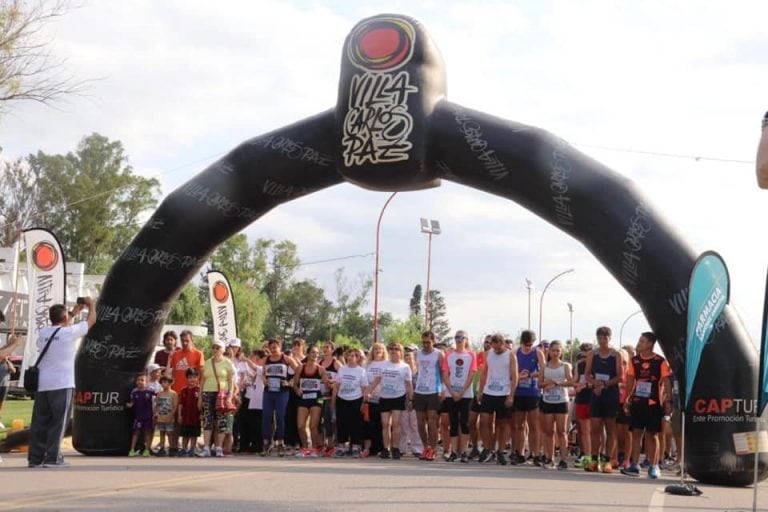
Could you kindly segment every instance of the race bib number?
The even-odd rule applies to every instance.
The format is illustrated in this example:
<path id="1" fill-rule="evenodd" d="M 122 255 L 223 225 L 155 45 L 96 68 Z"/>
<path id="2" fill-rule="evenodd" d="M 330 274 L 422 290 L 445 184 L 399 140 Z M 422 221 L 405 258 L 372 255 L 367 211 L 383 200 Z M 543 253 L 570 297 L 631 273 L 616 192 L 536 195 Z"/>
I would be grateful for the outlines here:
<path id="1" fill-rule="evenodd" d="M 531 388 L 533 382 L 531 378 L 524 378 L 519 380 L 518 387 L 523 388 Z"/>
<path id="2" fill-rule="evenodd" d="M 596 373 L 595 374 L 595 380 L 599 381 L 606 382 L 610 380 L 610 376 L 608 374 Z"/>
<path id="3" fill-rule="evenodd" d="M 652 391 L 652 382 L 648 381 L 638 381 L 636 384 L 636 388 L 635 395 L 642 398 L 650 398 Z"/>
<path id="4" fill-rule="evenodd" d="M 491 381 L 488 386 L 488 389 L 492 391 L 499 392 L 503 391 L 504 387 L 502 383 L 497 381 Z"/>
<path id="5" fill-rule="evenodd" d="M 558 386 L 548 389 L 543 391 L 543 395 L 546 401 L 553 402 L 559 402 L 563 401 L 563 389 Z"/>
<path id="6" fill-rule="evenodd" d="M 386 383 L 388 384 L 383 385 L 381 389 L 381 394 L 392 394 L 396 393 L 396 386 L 392 384 Z"/>
<path id="7" fill-rule="evenodd" d="M 318 393 L 316 392 L 302 392 L 302 398 L 305 399 L 310 400 L 319 398 L 318 397 Z"/>
<path id="8" fill-rule="evenodd" d="M 281 391 L 282 383 L 280 378 L 278 378 L 271 377 L 267 379 L 267 387 L 268 391 L 275 392 Z"/>

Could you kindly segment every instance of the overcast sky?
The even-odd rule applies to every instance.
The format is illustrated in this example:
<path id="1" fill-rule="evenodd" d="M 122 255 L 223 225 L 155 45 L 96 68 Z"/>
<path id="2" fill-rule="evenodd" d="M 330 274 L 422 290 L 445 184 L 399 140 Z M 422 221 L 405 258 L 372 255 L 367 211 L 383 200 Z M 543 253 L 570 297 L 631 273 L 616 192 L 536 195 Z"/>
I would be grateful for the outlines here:
<path id="1" fill-rule="evenodd" d="M 449 100 L 553 132 L 635 182 L 697 251 L 716 250 L 723 254 L 732 276 L 732 301 L 757 344 L 759 338 L 768 250 L 764 224 L 768 196 L 756 188 L 753 165 L 761 115 L 768 109 L 768 40 L 765 36 L 767 2 L 543 2 L 422 2 L 390 1 L 344 2 L 210 1 L 132 0 L 120 2 L 90 0 L 51 26 L 52 50 L 78 78 L 94 78 L 87 95 L 52 107 L 22 103 L 0 121 L 0 142 L 6 159 L 34 152 L 63 153 L 74 149 L 80 138 L 94 132 L 122 141 L 137 173 L 160 178 L 166 195 L 241 141 L 334 106 L 343 38 L 359 19 L 383 12 L 410 14 L 425 24 L 442 52 L 447 68 Z M 621 323 L 640 308 L 582 245 L 512 202 L 446 182 L 439 189 L 399 194 L 385 213 L 382 230 L 380 309 L 404 318 L 414 285 L 426 281 L 427 238 L 419 232 L 419 217 L 439 219 L 444 232 L 433 240 L 431 283 L 445 296 L 452 328 L 468 329 L 473 340 L 496 329 L 512 334 L 528 325 L 528 297 L 524 278 L 533 280 L 532 327 L 538 330 L 540 291 L 551 277 L 571 267 L 576 270 L 554 282 L 544 297 L 543 338 L 569 338 L 568 301 L 574 305 L 574 336 L 591 342 L 597 325 L 612 325 L 618 342 Z M 376 219 L 388 196 L 344 184 L 275 209 L 245 231 L 250 236 L 294 240 L 304 262 L 355 255 L 366 255 L 336 262 L 303 266 L 299 275 L 314 279 L 332 294 L 333 270 L 343 265 L 351 280 L 360 273 L 373 274 Z M 627 322 L 623 342 L 633 341 L 648 326 L 641 314 Z M 676 154 L 681 158 L 635 153 L 628 150 Z M 736 162 L 711 161 L 707 156 Z"/>

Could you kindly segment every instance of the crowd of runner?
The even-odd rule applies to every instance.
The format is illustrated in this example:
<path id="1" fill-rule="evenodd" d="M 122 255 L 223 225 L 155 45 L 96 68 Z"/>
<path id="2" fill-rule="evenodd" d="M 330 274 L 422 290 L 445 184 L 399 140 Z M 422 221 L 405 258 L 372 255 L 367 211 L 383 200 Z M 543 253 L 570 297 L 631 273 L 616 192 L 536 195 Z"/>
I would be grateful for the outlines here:
<path id="1" fill-rule="evenodd" d="M 164 333 L 165 350 L 157 353 L 146 374 L 138 375 L 128 405 L 135 415 L 129 456 L 170 455 L 175 456 L 222 457 L 236 452 L 275 456 L 400 459 L 406 457 L 427 461 L 495 463 L 517 465 L 529 464 L 562 471 L 572 466 L 591 472 L 610 473 L 617 469 L 627 476 L 638 476 L 646 467 L 649 478 L 658 478 L 661 468 L 680 469 L 673 447 L 680 446 L 679 412 L 675 382 L 665 358 L 654 352 L 657 337 L 651 332 L 642 333 L 636 346 L 611 347 L 611 328 L 601 327 L 596 330 L 597 345 L 581 344 L 574 367 L 564 359 L 566 347 L 559 341 L 537 343 L 534 331 L 522 331 L 519 346 L 499 334 L 485 336 L 482 351 L 471 351 L 467 332 L 458 330 L 450 343 L 437 343 L 433 332 L 423 332 L 420 346 L 376 343 L 367 351 L 338 348 L 331 342 L 307 347 L 303 339 L 294 339 L 290 351 L 284 354 L 281 340 L 272 339 L 246 356 L 238 339 L 214 342 L 209 360 L 195 347 L 190 331 L 181 332 L 181 349 L 176 349 L 176 333 Z M 160 444 L 150 451 L 155 431 L 159 432 Z M 640 461 L 641 445 L 646 458 Z"/>

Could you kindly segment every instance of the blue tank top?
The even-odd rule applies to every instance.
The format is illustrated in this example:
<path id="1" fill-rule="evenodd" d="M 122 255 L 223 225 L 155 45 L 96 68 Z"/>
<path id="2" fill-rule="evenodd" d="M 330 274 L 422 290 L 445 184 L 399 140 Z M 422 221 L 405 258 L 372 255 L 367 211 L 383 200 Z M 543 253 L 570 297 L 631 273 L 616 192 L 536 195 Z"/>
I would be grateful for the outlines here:
<path id="1" fill-rule="evenodd" d="M 599 349 L 593 352 L 592 367 L 592 374 L 596 380 L 602 380 L 606 381 L 612 379 L 617 376 L 616 367 L 616 358 L 618 355 L 614 349 L 607 358 L 602 358 L 599 353 Z M 604 388 L 600 395 L 593 395 L 593 401 L 614 401 L 618 402 L 619 398 L 619 389 L 618 384 Z"/>
<path id="2" fill-rule="evenodd" d="M 523 373 L 525 369 L 529 374 L 534 373 L 539 371 L 538 358 L 538 352 L 535 348 L 528 354 L 523 354 L 519 347 L 516 354 L 518 365 L 518 373 Z M 528 377 L 526 378 L 520 378 L 515 392 L 515 396 L 532 396 L 536 397 L 540 396 L 539 382 L 538 377 Z"/>

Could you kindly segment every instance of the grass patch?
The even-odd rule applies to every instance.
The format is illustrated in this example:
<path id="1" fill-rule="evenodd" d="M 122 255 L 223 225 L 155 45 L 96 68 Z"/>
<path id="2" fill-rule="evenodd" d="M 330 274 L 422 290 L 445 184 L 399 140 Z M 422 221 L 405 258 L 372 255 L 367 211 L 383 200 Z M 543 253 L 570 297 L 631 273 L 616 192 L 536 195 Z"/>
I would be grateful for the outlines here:
<path id="1" fill-rule="evenodd" d="M 11 426 L 14 419 L 23 419 L 25 428 L 30 425 L 34 400 L 28 399 L 15 399 L 9 397 L 4 403 L 2 411 L 0 413 L 0 420 L 5 426 L 7 430 L 0 430 L 0 440 L 4 439 Z"/>

